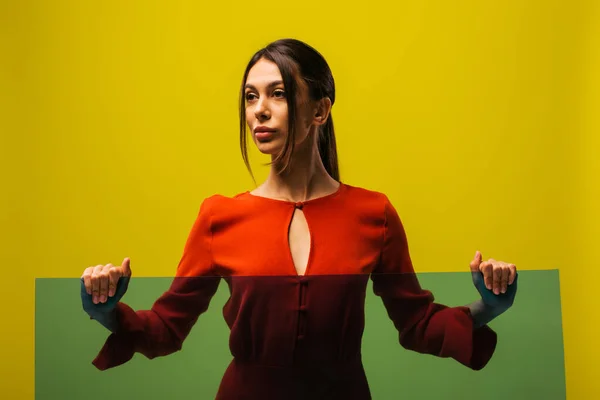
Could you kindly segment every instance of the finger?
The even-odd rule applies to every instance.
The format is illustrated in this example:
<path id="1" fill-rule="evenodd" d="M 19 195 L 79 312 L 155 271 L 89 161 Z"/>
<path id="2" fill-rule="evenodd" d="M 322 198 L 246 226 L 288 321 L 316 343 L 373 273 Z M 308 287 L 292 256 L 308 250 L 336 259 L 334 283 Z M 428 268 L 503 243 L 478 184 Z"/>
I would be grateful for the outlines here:
<path id="1" fill-rule="evenodd" d="M 495 264 L 493 267 L 493 290 L 496 295 L 500 294 L 501 287 L 502 269 L 501 265 Z"/>
<path id="2" fill-rule="evenodd" d="M 123 260 L 121 267 L 123 271 L 123 276 L 128 277 L 130 277 L 131 276 L 130 259 L 131 258 L 127 257 Z"/>
<path id="3" fill-rule="evenodd" d="M 509 266 L 505 264 L 502 268 L 501 281 L 501 293 L 506 293 L 507 289 L 510 272 Z"/>
<path id="4" fill-rule="evenodd" d="M 116 289 L 119 279 L 123 274 L 123 270 L 120 268 L 111 268 L 109 271 L 109 286 L 108 295 L 109 297 L 113 297 L 116 291 Z"/>
<path id="5" fill-rule="evenodd" d="M 99 300 L 99 296 L 100 282 L 99 282 L 102 269 L 102 265 L 97 265 L 93 270 L 91 278 L 92 294 L 93 299 L 92 299 L 94 304 L 97 304 Z"/>
<path id="6" fill-rule="evenodd" d="M 470 263 L 470 266 L 471 272 L 477 272 L 479 271 L 479 267 L 481 263 L 482 259 L 482 256 L 480 252 L 478 251 L 476 251 L 474 258 Z"/>
<path id="7" fill-rule="evenodd" d="M 480 266 L 480 270 L 483 274 L 484 280 L 486 287 L 488 290 L 492 290 L 493 279 L 492 272 L 492 264 L 488 262 L 483 262 Z"/>
<path id="8" fill-rule="evenodd" d="M 513 264 L 509 264 L 509 275 L 508 284 L 511 285 L 513 284 L 516 277 L 516 266 Z"/>
<path id="9" fill-rule="evenodd" d="M 107 299 L 109 282 L 109 273 L 110 269 L 115 267 L 111 264 L 106 264 L 102 269 L 100 281 L 100 291 L 99 293 L 100 297 L 100 301 L 101 303 L 105 303 Z"/>
<path id="10" fill-rule="evenodd" d="M 92 289 L 91 278 L 93 271 L 94 267 L 89 267 L 85 269 L 83 274 L 82 277 L 84 281 L 84 284 L 87 294 L 90 295 L 92 294 Z"/>

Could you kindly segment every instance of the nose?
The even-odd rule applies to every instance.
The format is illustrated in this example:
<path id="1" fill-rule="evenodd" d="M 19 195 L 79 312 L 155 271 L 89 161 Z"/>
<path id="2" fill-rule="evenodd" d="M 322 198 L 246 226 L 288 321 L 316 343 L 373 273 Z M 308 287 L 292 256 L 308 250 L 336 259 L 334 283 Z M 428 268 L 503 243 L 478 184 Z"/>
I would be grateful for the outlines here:
<path id="1" fill-rule="evenodd" d="M 266 103 L 264 99 L 259 99 L 256 105 L 254 113 L 256 118 L 261 121 L 266 120 L 270 118 L 270 111 L 269 111 Z"/>

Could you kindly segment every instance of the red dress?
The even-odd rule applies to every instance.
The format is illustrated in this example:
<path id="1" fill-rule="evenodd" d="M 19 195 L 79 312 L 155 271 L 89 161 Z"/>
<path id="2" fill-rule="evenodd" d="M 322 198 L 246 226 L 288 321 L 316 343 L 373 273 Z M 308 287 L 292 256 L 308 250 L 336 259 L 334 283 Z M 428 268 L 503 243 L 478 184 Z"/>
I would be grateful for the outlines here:
<path id="1" fill-rule="evenodd" d="M 477 371 L 485 366 L 495 350 L 497 335 L 487 326 L 473 330 L 473 320 L 467 307 L 448 307 L 435 303 L 431 293 L 421 288 L 413 270 L 404 229 L 396 211 L 386 196 L 377 192 L 343 184 L 331 195 L 300 203 L 295 203 L 255 196 L 246 191 L 232 198 L 216 195 L 204 200 L 188 239 L 172 285 L 148 310 L 135 311 L 121 301 L 116 308 L 121 328 L 110 335 L 93 363 L 99 369 L 104 370 L 128 362 L 137 351 L 150 359 L 178 351 L 200 314 L 205 312 L 222 279 L 229 285 L 230 295 L 222 313 L 230 329 L 230 350 L 234 358 L 224 374 L 217 396 L 218 400 L 241 399 L 346 399 L 365 400 L 371 397 L 361 358 L 361 342 L 364 325 L 364 304 L 368 279 L 372 279 L 374 293 L 381 297 L 390 318 L 399 332 L 399 342 L 403 347 L 417 352 L 452 358 Z M 289 249 L 288 228 L 296 208 L 302 208 L 310 230 L 311 238 L 308 265 L 304 276 L 297 275 Z"/>

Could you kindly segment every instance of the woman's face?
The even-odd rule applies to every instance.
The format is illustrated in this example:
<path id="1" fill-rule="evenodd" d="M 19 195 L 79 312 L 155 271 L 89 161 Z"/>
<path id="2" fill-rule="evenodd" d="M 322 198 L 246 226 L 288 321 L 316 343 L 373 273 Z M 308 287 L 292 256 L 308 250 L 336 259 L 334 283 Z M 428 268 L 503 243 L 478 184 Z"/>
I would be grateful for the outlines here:
<path id="1" fill-rule="evenodd" d="M 251 69 L 248 74 L 245 87 L 246 111 L 246 120 L 254 141 L 259 150 L 264 154 L 276 155 L 283 149 L 288 132 L 288 118 L 287 95 L 282 81 L 282 77 L 278 67 L 275 63 L 261 58 Z M 311 124 L 308 99 L 306 86 L 299 81 L 296 99 L 296 145 L 303 143 L 307 138 Z"/>

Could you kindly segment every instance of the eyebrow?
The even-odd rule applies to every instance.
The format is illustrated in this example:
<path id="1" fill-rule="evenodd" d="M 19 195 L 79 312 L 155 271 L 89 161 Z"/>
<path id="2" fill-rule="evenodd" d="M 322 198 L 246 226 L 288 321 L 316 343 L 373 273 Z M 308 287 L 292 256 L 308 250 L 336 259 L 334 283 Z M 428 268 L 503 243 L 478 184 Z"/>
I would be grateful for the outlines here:
<path id="1" fill-rule="evenodd" d="M 273 81 L 269 83 L 267 87 L 270 88 L 279 85 L 283 84 L 283 81 L 281 80 L 276 80 L 278 81 Z M 255 86 L 247 83 L 245 86 L 246 90 L 247 89 L 257 90 Z"/>

